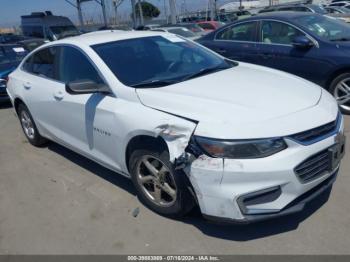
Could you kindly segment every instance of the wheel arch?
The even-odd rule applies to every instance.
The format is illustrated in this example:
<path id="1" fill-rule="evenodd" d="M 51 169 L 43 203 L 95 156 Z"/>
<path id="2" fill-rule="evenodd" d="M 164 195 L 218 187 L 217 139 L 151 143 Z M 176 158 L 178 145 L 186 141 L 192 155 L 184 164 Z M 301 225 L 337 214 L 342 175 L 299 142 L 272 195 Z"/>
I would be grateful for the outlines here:
<path id="1" fill-rule="evenodd" d="M 338 68 L 332 72 L 325 83 L 325 89 L 328 90 L 329 90 L 331 84 L 333 80 L 339 76 L 340 75 L 346 73 L 350 73 L 350 66 L 346 66 L 348 67 L 344 67 Z"/>
<path id="2" fill-rule="evenodd" d="M 17 114 L 18 114 L 18 108 L 20 104 L 22 104 L 26 106 L 26 105 L 22 99 L 18 97 L 17 96 L 14 100 L 13 104 L 14 106 L 14 108 Z"/>
<path id="3" fill-rule="evenodd" d="M 127 144 L 125 152 L 125 163 L 128 170 L 130 173 L 129 166 L 129 162 L 132 152 L 138 149 L 147 149 L 154 148 L 158 150 L 166 150 L 169 154 L 169 149 L 167 144 L 165 140 L 160 136 L 155 137 L 150 135 L 143 134 L 141 135 L 137 135 L 131 138 Z"/>

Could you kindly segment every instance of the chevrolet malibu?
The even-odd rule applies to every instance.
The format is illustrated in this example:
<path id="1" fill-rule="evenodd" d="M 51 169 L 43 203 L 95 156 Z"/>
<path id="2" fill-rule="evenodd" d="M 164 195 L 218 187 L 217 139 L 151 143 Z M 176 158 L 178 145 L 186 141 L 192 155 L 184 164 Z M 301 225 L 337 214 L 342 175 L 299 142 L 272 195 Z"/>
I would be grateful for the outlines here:
<path id="1" fill-rule="evenodd" d="M 141 201 L 152 210 L 163 215 L 176 217 L 186 214 L 197 204 L 205 218 L 242 223 L 247 223 L 281 216 L 302 211 L 306 203 L 330 187 L 336 178 L 344 150 L 343 118 L 333 97 L 317 85 L 292 75 L 264 67 L 228 60 L 193 42 L 172 34 L 156 32 L 102 32 L 64 39 L 47 44 L 30 53 L 9 77 L 8 92 L 26 137 L 33 146 L 40 146 L 50 139 L 132 180 Z"/>

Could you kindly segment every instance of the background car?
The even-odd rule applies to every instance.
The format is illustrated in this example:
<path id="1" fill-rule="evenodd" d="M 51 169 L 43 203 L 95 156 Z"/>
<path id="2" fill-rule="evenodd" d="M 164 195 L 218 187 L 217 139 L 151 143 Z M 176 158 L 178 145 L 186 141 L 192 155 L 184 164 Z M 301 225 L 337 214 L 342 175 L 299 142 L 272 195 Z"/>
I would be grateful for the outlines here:
<path id="1" fill-rule="evenodd" d="M 6 88 L 7 78 L 10 73 L 15 69 L 22 60 L 28 53 L 21 45 L 17 45 L 7 44 L 6 45 L 0 44 L 0 102 L 7 101 L 8 99 Z"/>
<path id="2" fill-rule="evenodd" d="M 333 17 L 348 23 L 350 22 L 350 9 L 342 7 L 331 6 L 327 6 L 323 8 L 328 12 L 327 16 Z"/>
<path id="3" fill-rule="evenodd" d="M 322 6 L 313 4 L 297 4 L 289 5 L 285 4 L 283 5 L 276 5 L 268 7 L 265 8 L 259 11 L 259 13 L 263 13 L 279 11 L 288 11 L 303 12 L 307 12 L 320 14 L 323 15 L 328 13 L 326 12 Z"/>
<path id="4" fill-rule="evenodd" d="M 191 31 L 198 36 L 202 36 L 208 33 L 205 30 L 195 23 L 179 23 L 175 25 L 163 25 L 162 28 L 169 27 L 179 26 L 182 27 L 186 28 Z"/>
<path id="5" fill-rule="evenodd" d="M 216 30 L 221 27 L 225 25 L 225 23 L 216 21 L 200 21 L 202 22 L 197 22 L 197 25 L 201 27 L 203 29 L 208 32 L 211 32 Z"/>
<path id="6" fill-rule="evenodd" d="M 199 39 L 198 42 L 228 58 L 261 65 L 285 71 L 307 79 L 320 85 L 334 95 L 344 113 L 350 114 L 350 26 L 345 23 L 325 16 L 303 12 L 274 12 L 242 20 L 226 26 Z"/>
<path id="7" fill-rule="evenodd" d="M 187 39 L 195 40 L 199 38 L 200 36 L 197 35 L 191 31 L 184 27 L 166 27 L 162 28 L 157 28 L 150 31 L 166 32 L 178 35 L 184 37 L 189 38 Z"/>
<path id="8" fill-rule="evenodd" d="M 340 2 L 335 2 L 328 5 L 328 6 L 333 7 L 339 7 L 350 8 L 350 3 L 346 1 L 342 1 Z"/>

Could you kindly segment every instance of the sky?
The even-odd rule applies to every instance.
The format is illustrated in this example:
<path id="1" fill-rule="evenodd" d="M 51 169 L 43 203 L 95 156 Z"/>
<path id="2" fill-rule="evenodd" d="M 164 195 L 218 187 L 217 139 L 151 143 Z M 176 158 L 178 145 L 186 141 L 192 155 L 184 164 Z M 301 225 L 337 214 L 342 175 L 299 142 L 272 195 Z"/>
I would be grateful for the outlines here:
<path id="1" fill-rule="evenodd" d="M 50 10 L 55 14 L 58 15 L 68 16 L 74 22 L 78 21 L 76 9 L 68 4 L 65 0 L 0 0 L 0 27 L 5 27 L 20 26 L 20 16 L 34 12 Z M 90 20 L 92 19 L 97 22 L 102 21 L 102 14 L 100 6 L 94 1 L 83 3 L 82 7 L 85 20 Z M 194 10 L 205 9 L 207 5 L 208 0 L 177 0 L 178 9 L 184 1 L 186 2 L 187 9 Z M 131 7 L 130 0 L 124 0 L 123 4 L 120 7 L 118 13 L 124 17 L 128 17 L 131 12 Z M 158 6 L 161 11 L 164 10 L 164 0 L 147 0 Z M 112 16 L 112 8 L 111 4 L 112 0 L 106 0 L 109 15 Z M 229 2 L 229 0 L 218 0 L 219 4 Z M 75 2 L 75 0 L 70 0 L 71 2 Z"/>

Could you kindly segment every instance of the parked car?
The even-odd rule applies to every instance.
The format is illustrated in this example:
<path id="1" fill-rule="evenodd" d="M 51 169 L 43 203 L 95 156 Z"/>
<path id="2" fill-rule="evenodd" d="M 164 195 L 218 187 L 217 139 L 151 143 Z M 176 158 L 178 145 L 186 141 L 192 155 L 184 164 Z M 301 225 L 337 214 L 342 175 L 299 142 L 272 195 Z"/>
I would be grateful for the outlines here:
<path id="1" fill-rule="evenodd" d="M 21 25 L 22 31 L 24 36 L 35 38 L 39 38 L 51 41 L 61 39 L 66 37 L 79 35 L 80 33 L 71 21 L 67 17 L 61 16 L 57 16 L 53 15 L 49 10 L 45 12 L 34 12 L 30 15 L 21 16 Z"/>
<path id="2" fill-rule="evenodd" d="M 293 4 L 287 5 L 289 4 L 284 4 L 282 5 L 275 5 L 267 7 L 263 9 L 258 12 L 259 14 L 263 13 L 281 11 L 285 11 L 304 12 L 315 13 L 323 15 L 327 14 L 327 13 L 322 6 L 313 4 Z"/>
<path id="3" fill-rule="evenodd" d="M 208 32 L 211 32 L 216 30 L 221 27 L 225 25 L 225 23 L 216 21 L 201 21 L 203 22 L 198 22 L 197 25 L 198 25 L 203 29 Z"/>
<path id="4" fill-rule="evenodd" d="M 342 1 L 340 2 L 335 2 L 328 5 L 330 7 L 341 7 L 349 9 L 350 7 L 350 3 L 346 1 Z"/>
<path id="5" fill-rule="evenodd" d="M 30 39 L 29 39 L 18 42 L 17 44 L 22 46 L 26 51 L 30 52 L 37 48 L 38 47 L 46 43 L 43 39 L 39 39 L 34 38 Z"/>
<path id="6" fill-rule="evenodd" d="M 350 84 L 350 29 L 349 25 L 340 21 L 320 15 L 301 12 L 276 12 L 246 19 L 226 26 L 198 40 L 198 42 L 215 51 L 231 59 L 262 65 L 285 71 L 302 77 L 322 86 L 335 96 L 343 112 L 349 115 L 350 111 L 350 89 L 342 87 Z"/>
<path id="7" fill-rule="evenodd" d="M 173 25 L 169 24 L 167 25 L 163 25 L 162 28 L 168 27 L 172 27 L 177 26 L 186 28 L 191 31 L 198 36 L 202 36 L 206 34 L 207 32 L 205 30 L 195 23 L 180 23 Z"/>
<path id="8" fill-rule="evenodd" d="M 106 26 L 103 26 L 97 29 L 100 31 L 107 30 L 119 30 L 126 31 L 130 31 L 134 30 L 129 26 L 125 25 L 110 25 Z M 89 32 L 84 32 L 87 33 L 91 33 Z"/>
<path id="9" fill-rule="evenodd" d="M 5 44 L 0 44 L 0 103 L 9 100 L 7 94 L 6 89 L 6 85 L 8 77 L 8 76 L 18 65 L 28 52 L 21 46 L 19 45 L 8 44 L 4 45 Z"/>
<path id="10" fill-rule="evenodd" d="M 199 38 L 199 36 L 194 33 L 186 28 L 184 27 L 163 27 L 165 28 L 160 27 L 162 28 L 157 28 L 150 31 L 166 32 L 178 35 L 184 37 L 189 38 L 187 39 L 195 40 Z"/>
<path id="11" fill-rule="evenodd" d="M 41 47 L 32 52 L 9 77 L 8 92 L 26 137 L 31 144 L 38 146 L 50 139 L 61 144 L 131 179 L 139 197 L 150 209 L 167 216 L 180 216 L 190 211 L 193 206 L 198 204 L 203 215 L 209 218 L 244 223 L 273 218 L 303 210 L 306 203 L 331 187 L 336 177 L 344 150 L 344 120 L 333 97 L 315 84 L 289 74 L 259 66 L 231 61 L 193 42 L 171 34 L 156 32 L 123 32 L 116 34 L 108 31 L 64 39 Z"/>
<path id="12" fill-rule="evenodd" d="M 350 23 L 350 9 L 342 7 L 338 7 L 328 6 L 324 9 L 328 12 L 327 16 L 333 17 L 348 23 Z"/>
<path id="13" fill-rule="evenodd" d="M 250 17 L 251 15 L 252 17 L 252 13 L 247 10 L 238 10 L 230 13 L 235 16 L 236 16 L 238 20 Z"/>
<path id="14" fill-rule="evenodd" d="M 0 34 L 0 44 L 13 44 L 17 43 L 26 39 L 27 38 L 21 35 L 18 35 L 10 33 L 8 34 Z"/>
<path id="15" fill-rule="evenodd" d="M 28 51 L 32 51 L 35 48 L 45 43 L 44 39 L 26 37 L 22 35 L 8 34 L 1 34 L 0 37 L 0 44 L 15 44 L 20 45 Z"/>
<path id="16" fill-rule="evenodd" d="M 159 24 L 149 24 L 147 25 L 143 25 L 136 27 L 136 29 L 134 30 L 141 31 L 145 31 L 150 30 L 161 27 L 161 25 Z"/>

